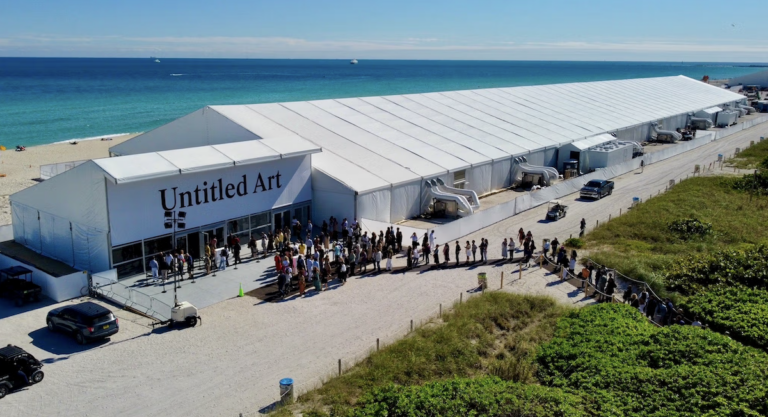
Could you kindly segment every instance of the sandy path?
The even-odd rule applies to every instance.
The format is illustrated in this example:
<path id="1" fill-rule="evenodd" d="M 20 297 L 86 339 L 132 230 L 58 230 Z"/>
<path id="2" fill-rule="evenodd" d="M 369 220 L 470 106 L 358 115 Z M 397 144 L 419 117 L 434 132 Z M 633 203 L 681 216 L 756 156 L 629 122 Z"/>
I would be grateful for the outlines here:
<path id="1" fill-rule="evenodd" d="M 294 377 L 300 390 L 311 387 L 335 372 L 339 357 L 348 365 L 362 357 L 375 346 L 376 337 L 388 343 L 406 334 L 411 319 L 418 323 L 436 315 L 440 303 L 447 306 L 476 285 L 476 272 L 488 272 L 491 286 L 495 286 L 503 269 L 510 278 L 516 267 L 506 265 L 454 269 L 437 272 L 393 274 L 351 280 L 346 286 L 304 299 L 262 304 L 254 298 L 236 298 L 202 310 L 203 325 L 193 329 L 169 331 L 138 338 L 103 349 L 96 349 L 47 366 L 47 377 L 43 384 L 9 396 L 0 403 L 0 413 L 3 417 L 36 415 L 53 416 L 135 416 L 160 415 L 219 416 L 256 415 L 256 410 L 276 399 L 279 380 L 284 377 Z M 730 154 L 734 148 L 768 132 L 768 125 L 762 125 L 646 168 L 643 174 L 630 173 L 618 179 L 615 195 L 596 202 L 575 202 L 575 196 L 566 197 L 572 206 L 568 217 L 560 222 L 540 223 L 546 207 L 539 207 L 473 234 L 470 238 L 488 237 L 491 241 L 490 258 L 496 258 L 501 237 L 512 236 L 519 227 L 532 230 L 537 239 L 557 234 L 562 240 L 570 233 L 578 233 L 578 220 L 585 216 L 592 227 L 596 219 L 603 220 L 629 206 L 632 196 L 643 196 L 664 188 L 669 178 L 679 178 L 692 170 L 694 164 L 712 161 L 717 153 Z M 549 294 L 577 305 L 582 301 L 572 288 L 562 285 L 545 285 L 549 280 L 534 268 L 519 282 L 510 284 L 506 290 Z"/>
<path id="2" fill-rule="evenodd" d="M 25 152 L 16 152 L 13 148 L 9 148 L 0 154 L 0 174 L 5 174 L 5 177 L 0 177 L 0 225 L 11 223 L 10 209 L 8 195 L 38 183 L 34 180 L 40 177 L 40 166 L 55 163 L 102 158 L 109 156 L 108 149 L 137 135 L 132 134 L 115 137 L 108 141 L 93 140 L 79 141 L 77 145 L 72 145 L 68 143 L 62 143 L 30 147 Z"/>

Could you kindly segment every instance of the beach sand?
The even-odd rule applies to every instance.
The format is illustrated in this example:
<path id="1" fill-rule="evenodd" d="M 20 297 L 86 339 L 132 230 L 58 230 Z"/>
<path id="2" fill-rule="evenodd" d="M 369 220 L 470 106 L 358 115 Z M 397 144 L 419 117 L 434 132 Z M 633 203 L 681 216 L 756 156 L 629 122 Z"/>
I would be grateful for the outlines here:
<path id="1" fill-rule="evenodd" d="M 0 153 L 0 174 L 5 174 L 5 177 L 0 177 L 0 225 L 11 224 L 11 218 L 9 196 L 14 193 L 38 183 L 36 179 L 40 178 L 40 166 L 55 163 L 104 158 L 109 156 L 109 148 L 138 135 L 137 133 L 115 137 L 110 141 L 93 140 L 79 141 L 77 145 L 72 145 L 68 143 L 59 143 L 30 147 L 22 152 L 16 152 L 12 147 Z"/>

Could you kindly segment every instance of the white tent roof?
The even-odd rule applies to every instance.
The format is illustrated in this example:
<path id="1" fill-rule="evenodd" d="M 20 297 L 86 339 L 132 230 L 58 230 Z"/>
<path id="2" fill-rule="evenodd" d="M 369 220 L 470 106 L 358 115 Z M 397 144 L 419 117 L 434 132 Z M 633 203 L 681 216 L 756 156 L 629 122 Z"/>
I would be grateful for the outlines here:
<path id="1" fill-rule="evenodd" d="M 411 182 L 474 166 L 576 142 L 586 146 L 609 132 L 744 99 L 741 95 L 682 76 L 448 92 L 254 105 L 211 106 L 109 149 L 118 154 L 164 151 L 207 144 L 231 159 L 240 154 L 233 146 L 231 155 L 220 144 L 257 139 L 283 156 L 305 144 L 304 139 L 334 154 L 334 156 L 313 156 L 314 166 L 359 192 L 378 187 L 378 180 L 394 185 Z M 271 157 L 265 153 L 247 156 L 243 153 L 243 160 Z M 349 169 L 342 172 L 334 168 L 343 159 Z M 362 182 L 360 169 L 371 174 Z M 187 169 L 205 169 L 194 164 Z M 169 134 L 175 129 L 179 134 Z"/>
<path id="2" fill-rule="evenodd" d="M 320 148 L 295 135 L 290 135 L 282 138 L 288 142 L 281 145 L 296 145 L 291 154 L 287 155 L 279 153 L 265 144 L 263 140 L 256 140 L 155 152 L 100 159 L 93 160 L 114 183 L 125 183 L 173 175 L 219 169 L 229 166 L 250 164 L 287 157 L 297 156 L 320 152 Z"/>
<path id="3" fill-rule="evenodd" d="M 608 142 L 617 140 L 618 139 L 609 134 L 602 134 L 571 143 L 570 145 L 582 150 L 585 150 L 591 147 L 602 144 Z"/>
<path id="4" fill-rule="evenodd" d="M 366 192 L 391 187 L 390 183 L 371 173 L 367 170 L 331 152 L 326 151 L 312 156 L 312 163 L 313 169 L 318 169 L 343 184 L 348 188 L 360 192 Z"/>

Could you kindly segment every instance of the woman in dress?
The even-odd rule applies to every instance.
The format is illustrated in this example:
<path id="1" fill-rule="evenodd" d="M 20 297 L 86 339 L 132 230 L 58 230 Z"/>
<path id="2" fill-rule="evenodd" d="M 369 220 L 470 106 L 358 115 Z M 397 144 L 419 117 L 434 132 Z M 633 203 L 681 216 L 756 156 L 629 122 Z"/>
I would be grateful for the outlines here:
<path id="1" fill-rule="evenodd" d="M 273 233 L 269 232 L 267 235 L 267 252 L 270 253 L 275 250 L 274 241 L 274 237 Z"/>
<path id="2" fill-rule="evenodd" d="M 306 285 L 306 269 L 301 269 L 303 270 L 299 270 L 298 277 L 299 294 L 303 297 L 305 295 Z"/>
<path id="3" fill-rule="evenodd" d="M 520 245 L 521 247 L 523 243 L 525 238 L 525 233 L 523 228 L 520 228 L 518 232 L 519 247 Z"/>
<path id="4" fill-rule="evenodd" d="M 392 271 L 392 251 L 388 252 L 388 253 L 386 265 L 386 270 L 388 271 Z"/>
<path id="5" fill-rule="evenodd" d="M 321 285 L 323 289 L 328 290 L 328 283 L 331 277 L 331 267 L 329 257 L 325 256 L 322 268 L 321 275 Z"/>
<path id="6" fill-rule="evenodd" d="M 469 265 L 470 261 L 471 253 L 471 245 L 469 241 L 467 239 L 465 246 L 466 261 L 466 265 Z"/>
<path id="7" fill-rule="evenodd" d="M 502 259 L 506 259 L 508 255 L 508 247 L 507 240 L 505 237 L 501 245 L 501 257 Z"/>
<path id="8" fill-rule="evenodd" d="M 315 291 L 320 292 L 321 290 L 321 281 L 319 268 L 315 266 L 312 269 L 311 279 L 314 286 Z"/>

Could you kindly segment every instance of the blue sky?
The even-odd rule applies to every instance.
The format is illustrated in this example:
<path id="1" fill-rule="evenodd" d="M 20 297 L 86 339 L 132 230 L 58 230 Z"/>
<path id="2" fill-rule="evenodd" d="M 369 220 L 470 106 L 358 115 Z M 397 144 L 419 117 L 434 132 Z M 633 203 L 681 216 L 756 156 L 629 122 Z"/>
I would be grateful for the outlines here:
<path id="1" fill-rule="evenodd" d="M 89 1 L 81 0 L 0 0 L 0 56 L 130 57 L 302 58 L 558 60 L 625 60 L 660 61 L 768 62 L 768 36 L 760 36 L 766 23 L 757 16 L 768 16 L 768 1 L 749 0 L 738 3 L 706 0 L 628 1 L 535 0 L 531 1 L 503 0 L 382 1 L 316 0 L 218 0 Z"/>

